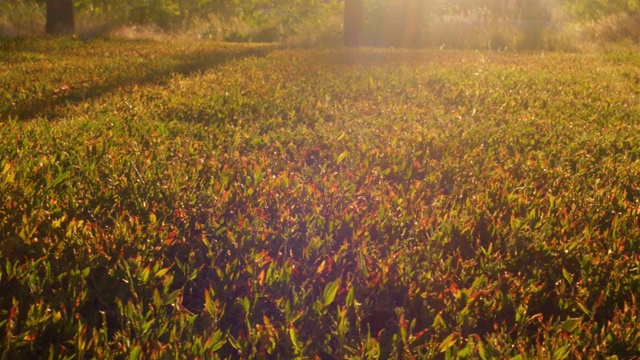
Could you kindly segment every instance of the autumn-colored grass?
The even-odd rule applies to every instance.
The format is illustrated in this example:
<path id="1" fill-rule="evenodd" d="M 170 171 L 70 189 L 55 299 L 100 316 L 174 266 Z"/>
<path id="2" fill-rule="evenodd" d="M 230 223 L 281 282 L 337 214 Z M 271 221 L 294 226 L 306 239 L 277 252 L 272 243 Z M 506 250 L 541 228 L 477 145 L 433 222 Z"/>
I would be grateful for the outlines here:
<path id="1" fill-rule="evenodd" d="M 639 55 L 623 51 L 600 54 L 528 54 L 430 50 L 418 51 L 358 49 L 307 50 L 200 42 L 34 40 L 1 40 L 0 49 L 0 351 L 3 358 L 457 358 L 627 358 L 640 356 L 637 293 L 640 283 L 640 152 Z"/>

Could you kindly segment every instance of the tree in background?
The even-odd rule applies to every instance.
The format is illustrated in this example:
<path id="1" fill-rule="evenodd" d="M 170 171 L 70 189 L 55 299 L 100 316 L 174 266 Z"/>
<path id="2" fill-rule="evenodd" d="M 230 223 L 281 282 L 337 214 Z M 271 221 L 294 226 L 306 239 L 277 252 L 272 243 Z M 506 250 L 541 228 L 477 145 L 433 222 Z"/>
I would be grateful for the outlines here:
<path id="1" fill-rule="evenodd" d="M 74 34 L 75 30 L 75 26 L 73 6 L 72 0 L 46 0 L 46 23 L 45 30 L 47 35 L 62 36 L 69 36 Z"/>
<path id="2" fill-rule="evenodd" d="M 344 44 L 347 46 L 359 46 L 361 43 L 362 30 L 364 17 L 364 0 L 345 0 L 344 9 Z"/>
<path id="3" fill-rule="evenodd" d="M 405 5 L 406 10 L 405 17 L 405 22 L 403 32 L 402 47 L 414 47 L 418 46 L 420 33 L 422 29 L 422 25 L 424 18 L 424 8 L 425 0 L 408 0 Z"/>
<path id="4" fill-rule="evenodd" d="M 432 13 L 433 0 L 368 0 L 364 12 L 364 23 L 363 40 L 367 45 L 385 47 L 416 47 L 422 45 L 426 32 L 427 18 Z"/>

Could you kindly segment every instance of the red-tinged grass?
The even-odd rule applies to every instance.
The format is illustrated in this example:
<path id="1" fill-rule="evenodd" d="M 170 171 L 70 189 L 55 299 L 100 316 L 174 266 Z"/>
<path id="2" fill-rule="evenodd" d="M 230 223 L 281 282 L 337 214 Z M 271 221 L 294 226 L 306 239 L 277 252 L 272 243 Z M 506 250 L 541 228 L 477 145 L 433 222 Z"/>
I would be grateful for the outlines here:
<path id="1" fill-rule="evenodd" d="M 639 150 L 634 56 L 627 54 L 527 54 L 385 50 L 301 50 L 199 43 L 25 41 L 3 47 L 6 73 L 0 131 L 0 291 L 0 347 L 5 357 L 224 358 L 552 357 L 639 356 L 635 291 L 639 285 Z M 74 84 L 88 77 L 105 86 L 72 87 L 71 92 L 55 96 L 58 78 Z"/>

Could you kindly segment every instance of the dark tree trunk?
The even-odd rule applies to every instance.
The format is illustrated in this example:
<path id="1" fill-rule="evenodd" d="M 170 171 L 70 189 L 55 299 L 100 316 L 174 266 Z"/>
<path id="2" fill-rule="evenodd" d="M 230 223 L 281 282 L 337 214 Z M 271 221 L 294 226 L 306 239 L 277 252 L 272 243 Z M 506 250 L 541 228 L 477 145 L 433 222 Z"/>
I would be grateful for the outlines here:
<path id="1" fill-rule="evenodd" d="M 364 14 L 364 0 L 345 0 L 344 11 L 344 42 L 346 46 L 360 46 Z"/>
<path id="2" fill-rule="evenodd" d="M 72 0 L 46 0 L 46 34 L 57 36 L 66 36 L 73 35 L 75 31 L 75 24 L 74 19 L 73 4 Z"/>

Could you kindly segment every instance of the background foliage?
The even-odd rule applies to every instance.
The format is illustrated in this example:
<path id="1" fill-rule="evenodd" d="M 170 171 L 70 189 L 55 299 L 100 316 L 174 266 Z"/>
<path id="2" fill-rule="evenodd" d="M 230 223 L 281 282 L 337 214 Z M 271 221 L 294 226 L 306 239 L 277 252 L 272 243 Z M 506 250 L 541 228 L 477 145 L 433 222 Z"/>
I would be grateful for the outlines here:
<path id="1" fill-rule="evenodd" d="M 185 34 L 193 38 L 208 38 L 217 40 L 270 42 L 279 41 L 302 44 L 337 44 L 341 42 L 343 0 L 136 0 L 126 1 L 78 0 L 75 3 L 79 36 L 90 37 L 99 35 L 140 36 L 164 33 Z M 593 0 L 424 0 L 418 7 L 420 22 L 419 46 L 507 49 L 549 49 L 576 50 L 584 40 L 636 40 L 640 38 L 640 28 L 637 24 L 638 2 L 634 0 L 604 1 Z M 364 44 L 376 46 L 401 46 L 410 0 L 367 0 L 365 12 Z M 3 0 L 0 4 L 0 34 L 11 35 L 41 34 L 44 26 L 44 3 L 40 0 Z"/>

